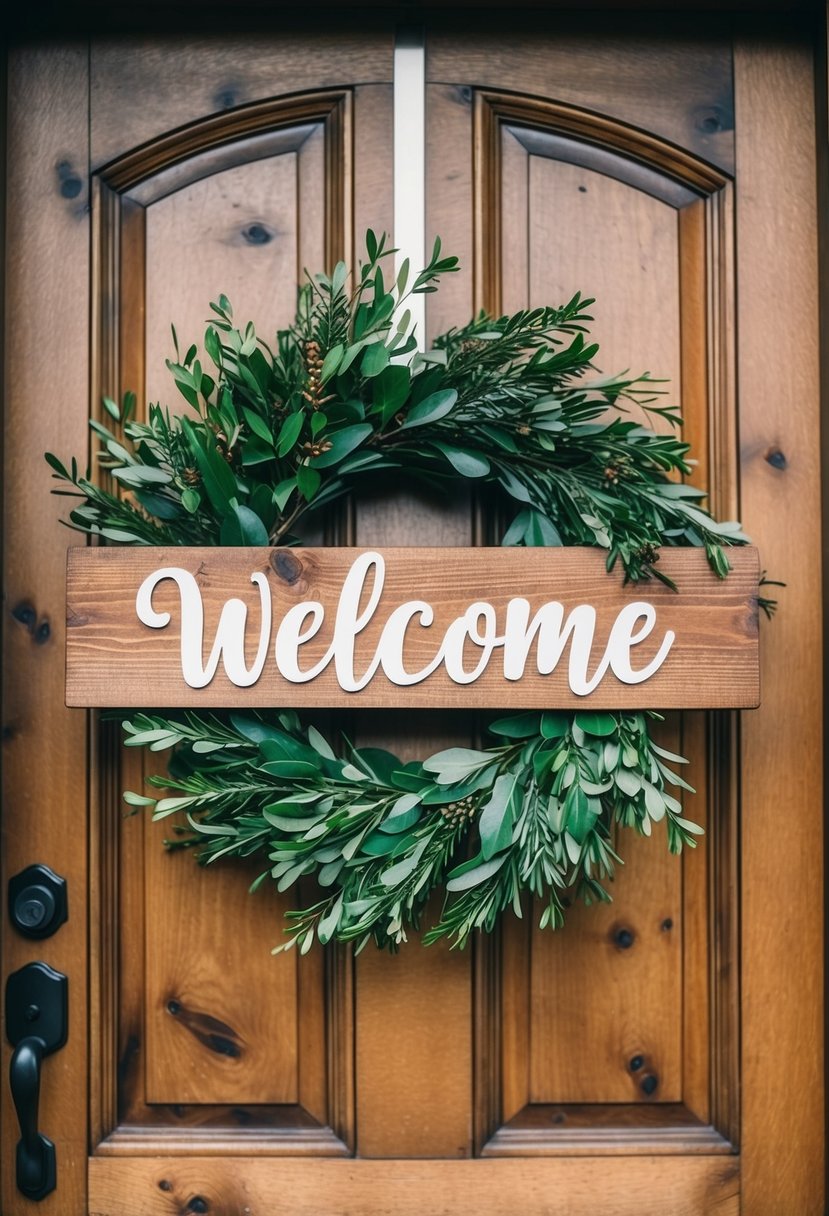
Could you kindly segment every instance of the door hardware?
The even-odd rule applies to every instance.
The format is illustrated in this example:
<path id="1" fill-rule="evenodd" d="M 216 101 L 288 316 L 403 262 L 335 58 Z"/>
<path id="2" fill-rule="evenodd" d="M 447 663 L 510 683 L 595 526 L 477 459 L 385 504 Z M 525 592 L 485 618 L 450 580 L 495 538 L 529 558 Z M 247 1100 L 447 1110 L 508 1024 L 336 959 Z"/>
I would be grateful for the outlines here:
<path id="1" fill-rule="evenodd" d="M 42 863 L 29 866 L 10 880 L 8 897 L 10 918 L 15 927 L 23 936 L 33 939 L 43 939 L 54 934 L 67 919 L 68 913 L 66 880 Z"/>
<path id="2" fill-rule="evenodd" d="M 11 974 L 7 979 L 5 1009 L 7 1037 L 15 1048 L 10 1065 L 10 1084 L 21 1133 L 16 1150 L 16 1177 L 18 1189 L 31 1200 L 40 1200 L 53 1191 L 56 1185 L 56 1151 L 53 1142 L 38 1130 L 38 1114 L 43 1058 L 61 1048 L 66 1042 L 68 1030 L 68 981 L 66 976 L 42 962 L 33 962 Z"/>

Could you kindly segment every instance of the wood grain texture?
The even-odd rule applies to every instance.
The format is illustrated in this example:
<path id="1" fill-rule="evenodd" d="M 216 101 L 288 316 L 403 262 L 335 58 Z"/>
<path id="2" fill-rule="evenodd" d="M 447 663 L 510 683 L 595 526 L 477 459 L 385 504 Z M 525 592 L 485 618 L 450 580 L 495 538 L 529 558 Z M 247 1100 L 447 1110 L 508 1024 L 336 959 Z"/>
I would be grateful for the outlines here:
<path id="1" fill-rule="evenodd" d="M 161 135 L 211 115 L 220 115 L 277 96 L 352 83 L 391 82 L 393 44 L 390 23 L 382 20 L 367 26 L 299 32 L 295 30 L 254 38 L 225 34 L 221 37 L 154 37 L 131 42 L 96 38 L 91 49 L 92 161 L 95 170 Z M 136 96 L 143 98 L 141 106 L 135 104 Z"/>
<path id="2" fill-rule="evenodd" d="M 679 290 L 678 212 L 670 205 L 612 178 L 572 164 L 564 164 L 537 155 L 529 157 L 529 307 L 536 307 L 549 300 L 567 302 L 578 291 L 596 301 L 587 311 L 595 318 L 590 327 L 591 340 L 600 344 L 594 362 L 604 375 L 614 375 L 627 368 L 634 376 L 646 371 L 665 383 L 658 386 L 667 394 L 659 404 L 669 402 L 682 412 L 680 317 L 683 309 L 692 312 L 691 301 L 683 299 Z M 659 430 L 671 429 L 670 425 L 633 407 L 631 413 Z M 548 236 L 555 227 L 572 234 L 572 239 L 553 246 Z M 586 257 L 578 234 L 590 232 L 590 255 Z"/>
<path id="3" fill-rule="evenodd" d="M 354 1216 L 463 1216 L 546 1216 L 555 1211 L 571 1216 L 667 1216 L 739 1216 L 739 1161 L 714 1155 L 693 1157 L 561 1158 L 554 1160 L 490 1160 L 463 1162 L 430 1161 L 272 1162 L 249 1157 L 237 1158 L 232 1171 L 221 1160 L 168 1158 L 134 1160 L 91 1159 L 89 1216 L 168 1216 L 200 1209 L 192 1201 L 201 1197 L 206 1211 L 237 1216 Z"/>
<path id="4" fill-rule="evenodd" d="M 357 1150 L 360 1155 L 386 1158 L 463 1157 L 470 1156 L 473 1029 L 470 1018 L 472 981 L 470 952 L 451 950 L 445 941 L 424 949 L 415 930 L 405 948 L 393 959 L 369 947 L 355 961 L 355 1025 Z M 472 538 L 473 522 L 468 495 L 461 491 L 446 498 L 424 492 L 395 493 L 387 487 L 384 491 L 357 494 L 346 543 L 376 546 L 406 544 L 425 534 L 442 546 L 463 545 Z M 370 710 L 348 716 L 347 732 L 359 745 L 386 747 L 407 761 L 451 745 L 468 746 L 473 740 L 470 716 L 438 711 L 415 715 L 399 711 L 405 703 L 400 695 L 394 701 L 396 712 Z M 439 908 L 435 899 L 425 913 L 424 924 L 433 923 Z M 433 326 L 430 306 L 437 296 L 429 296 L 426 328 Z"/>
<path id="5" fill-rule="evenodd" d="M 364 1157 L 463 1158 L 471 1153 L 470 1077 L 472 1052 L 469 1019 L 469 958 L 444 944 L 424 949 L 413 932 L 410 944 L 393 958 L 370 947 L 357 960 L 358 1021 L 356 1043 L 357 1076 L 359 1080 L 357 1113 L 359 1154 Z M 441 906 L 439 897 L 424 913 L 424 924 L 433 924 Z"/>
<path id="6" fill-rule="evenodd" d="M 296 304 L 294 284 L 304 272 L 298 256 L 298 232 L 299 154 L 290 153 L 246 163 L 196 182 L 159 200 L 146 210 L 146 333 L 148 401 L 165 403 L 178 411 L 186 407 L 165 364 L 165 357 L 175 361 L 170 325 L 175 324 L 182 356 L 193 341 L 201 347 L 211 302 L 223 292 L 233 305 L 235 317 L 242 328 L 251 320 L 264 341 L 271 345 L 276 330 L 292 323 Z M 321 231 L 312 251 L 321 258 L 323 250 Z M 318 191 L 323 175 L 318 172 L 316 184 Z"/>
<path id="7" fill-rule="evenodd" d="M 67 703 L 72 705 L 163 706 L 235 706 L 239 705 L 465 707 L 597 707 L 604 708 L 749 707 L 757 704 L 757 551 L 746 546 L 732 551 L 732 574 L 724 581 L 714 577 L 701 550 L 663 550 L 659 567 L 683 589 L 677 594 L 660 584 L 623 586 L 620 576 L 607 576 L 601 551 L 585 549 L 533 550 L 415 549 L 305 549 L 299 550 L 103 549 L 69 552 L 67 579 Z M 390 612 L 416 598 L 434 607 L 434 623 L 426 630 L 410 625 L 403 654 L 406 671 L 419 671 L 434 658 L 445 630 L 474 603 L 484 601 L 494 606 L 498 630 L 503 630 L 507 603 L 516 596 L 526 598 L 534 614 L 546 602 L 562 602 L 565 613 L 584 603 L 596 608 L 595 643 L 588 671 L 595 671 L 618 612 L 627 604 L 647 602 L 657 611 L 652 637 L 639 644 L 631 660 L 636 671 L 652 660 L 669 630 L 677 635 L 669 656 L 649 680 L 627 686 L 609 671 L 593 693 L 580 696 L 570 690 L 563 662 L 549 675 L 539 675 L 532 653 L 521 680 L 507 680 L 498 648 L 475 683 L 457 684 L 442 665 L 422 682 L 402 689 L 380 670 L 360 692 L 344 692 L 330 662 L 311 682 L 293 684 L 278 671 L 271 648 L 259 679 L 249 688 L 237 688 L 221 669 L 204 689 L 187 687 L 181 668 L 181 609 L 178 589 L 165 578 L 153 594 L 154 610 L 170 615 L 170 623 L 161 630 L 146 628 L 135 614 L 136 591 L 152 572 L 173 567 L 196 576 L 205 610 L 205 636 L 211 640 L 226 601 L 237 596 L 249 609 L 245 659 L 252 665 L 259 641 L 259 591 L 249 583 L 254 571 L 266 575 L 273 605 L 272 633 L 293 606 L 318 601 L 326 614 L 319 632 L 303 644 L 300 668 L 304 672 L 323 659 L 331 645 L 339 595 L 351 565 L 361 553 L 379 552 L 385 562 L 385 581 L 376 611 L 355 640 L 354 673 L 368 670 Z M 465 671 L 473 671 L 481 653 L 467 640 L 464 655 Z"/>
<path id="8" fill-rule="evenodd" d="M 613 904 L 570 910 L 566 934 L 533 933 L 530 972 L 529 1101 L 586 1103 L 677 1102 L 683 1097 L 682 963 L 684 926 L 680 911 L 683 863 L 666 857 L 662 848 L 617 828 L 614 845 L 626 861 L 609 887 Z M 600 344 L 595 363 L 606 374 L 647 370 L 664 381 L 665 399 L 684 411 L 680 317 L 700 318 L 700 308 L 680 291 L 679 218 L 683 211 L 636 186 L 581 165 L 554 159 L 554 144 L 545 156 L 545 139 L 535 137 L 536 154 L 527 153 L 530 307 L 548 300 L 568 301 L 578 289 L 593 297 L 591 338 Z M 707 419 L 703 411 L 687 439 L 701 447 Z M 679 750 L 676 726 L 662 742 L 669 750 Z M 693 347 L 704 362 L 705 343 L 696 342 Z M 697 274 L 704 275 L 705 263 L 697 251 Z M 568 235 L 568 239 L 550 241 L 553 231 Z M 587 250 L 579 235 L 590 233 Z"/>
<path id="9" fill-rule="evenodd" d="M 824 1212 L 823 997 L 823 864 L 821 626 L 820 429 L 813 57 L 809 44 L 740 38 L 736 45 L 737 178 L 740 430 L 742 450 L 742 509 L 745 526 L 763 539 L 764 562 L 787 586 L 783 605 L 763 654 L 764 709 L 757 715 L 744 715 L 742 725 L 742 1026 L 744 1205 L 751 1216 L 796 1212 L 811 1216 Z M 769 348 L 787 351 L 785 359 L 769 358 Z"/>
<path id="10" fill-rule="evenodd" d="M 666 863 L 663 844 L 617 828 L 614 845 L 626 861 L 609 887 L 614 903 L 587 907 L 578 903 L 568 911 L 565 934 L 534 933 L 530 974 L 530 1102 L 598 1103 L 675 1102 L 682 1099 L 682 1055 L 681 978 L 683 925 L 680 911 L 681 863 L 673 857 Z"/>
<path id="11" fill-rule="evenodd" d="M 3 916 L 3 966 L 5 974 L 41 957 L 69 976 L 69 1039 L 67 1046 L 44 1063 L 38 1127 L 55 1142 L 62 1188 L 39 1203 L 28 1203 L 15 1188 L 14 1145 L 19 1135 L 7 1082 L 11 1045 L 2 1037 L 3 1170 L 1 1207 L 6 1214 L 60 1214 L 85 1211 L 87 1132 L 87 845 L 84 824 L 87 801 L 87 715 L 63 709 L 63 566 L 67 534 L 57 521 L 66 518 L 65 499 L 50 498 L 51 480 L 41 451 L 84 452 L 87 443 L 88 391 L 88 78 L 85 44 L 17 48 L 9 55 L 6 226 L 4 405 L 3 807 L 2 888 L 4 906 L 7 879 L 32 862 L 45 862 L 68 880 L 69 920 L 51 941 L 24 940 Z"/>
<path id="12" fill-rule="evenodd" d="M 474 93 L 476 128 L 476 303 L 491 310 L 525 308 L 534 282 L 534 303 L 594 284 L 601 365 L 672 374 L 665 388 L 683 412 L 683 432 L 699 461 L 690 479 L 707 490 L 720 515 L 736 516 L 733 242 L 730 181 L 708 163 L 658 136 L 665 111 L 658 70 L 637 81 L 643 95 L 652 87 L 655 115 L 634 129 L 607 116 L 619 113 L 614 71 L 589 77 L 581 111 L 566 88 L 552 101 L 484 88 Z M 480 1065 L 479 1120 L 487 1153 L 555 1152 L 560 1143 L 635 1151 L 673 1141 L 665 1130 L 614 1126 L 615 1105 L 570 1106 L 566 1126 L 535 1120 L 529 1094 L 554 1093 L 561 1082 L 598 1098 L 633 1096 L 657 1116 L 667 1094 L 681 1092 L 685 1105 L 675 1151 L 703 1151 L 710 1138 L 738 1143 L 737 984 L 734 904 L 736 757 L 699 714 L 685 714 L 681 731 L 675 715 L 663 743 L 676 752 L 690 746 L 697 794 L 689 800 L 688 813 L 709 832 L 704 847 L 689 853 L 679 864 L 659 850 L 635 848 L 612 891 L 617 925 L 640 921 L 643 887 L 658 892 L 665 907 L 682 907 L 681 917 L 662 916 L 677 949 L 652 953 L 645 981 L 624 948 L 607 954 L 606 938 L 580 936 L 579 925 L 592 925 L 590 914 L 577 918 L 576 933 L 540 934 L 530 922 L 507 919 L 501 927 L 502 944 L 480 943 L 477 987 L 487 1011 L 477 1030 L 485 1051 L 500 1040 L 497 1070 Z M 650 1047 L 626 1056 L 618 1049 L 619 1019 L 604 1016 L 607 990 L 614 994 L 610 1004 Z M 547 990 L 549 969 L 566 997 L 551 1033 L 546 1001 L 535 1002 L 535 1022 L 527 993 Z M 568 1127 L 580 1109 L 588 1123 L 569 1136 Z M 584 44 L 585 55 L 604 53 L 597 37 Z M 592 1026 L 589 1041 L 597 1048 L 584 1050 L 585 1009 Z M 433 85 L 458 95 L 464 86 Z"/>
<path id="13" fill-rule="evenodd" d="M 546 1156 L 565 1153 L 584 1156 L 603 1155 L 607 1156 L 626 1155 L 636 1152 L 651 1155 L 705 1155 L 715 1153 L 734 1155 L 733 1146 L 711 1126 L 699 1119 L 681 1102 L 579 1104 L 537 1103 L 527 1106 L 500 1128 L 484 1147 L 483 1156 Z"/>
<path id="14" fill-rule="evenodd" d="M 145 905 L 147 909 L 145 983 L 146 1101 L 150 1103 L 251 1104 L 297 1103 L 298 1099 L 298 960 L 292 953 L 274 958 L 266 946 L 281 942 L 281 912 L 290 905 L 267 889 L 254 900 L 247 888 L 263 867 L 262 862 L 228 867 L 222 874 L 205 872 L 188 853 L 168 854 L 162 848 L 158 827 L 145 818 Z M 156 915 L 155 908 L 164 908 L 164 917 Z M 312 997 L 322 997 L 321 984 Z"/>
<path id="15" fill-rule="evenodd" d="M 142 786 L 141 764 L 128 751 L 119 759 L 112 746 L 95 754 L 98 783 L 92 839 L 102 909 L 93 920 L 94 959 L 101 976 L 94 989 L 99 1008 L 93 1031 L 98 1066 L 93 1077 L 93 1138 L 111 1152 L 238 1152 L 241 1136 L 251 1153 L 343 1154 L 350 1124 L 351 1032 L 348 1023 L 349 979 L 320 957 L 272 958 L 287 900 L 270 890 L 254 901 L 246 892 L 253 873 L 229 868 L 206 877 L 185 857 L 164 855 L 161 832 L 140 816 L 119 825 L 122 788 Z M 306 265 L 317 267 L 341 257 L 348 242 L 342 226 L 350 219 L 352 137 L 350 92 L 340 90 L 267 100 L 193 123 L 135 151 L 124 145 L 97 181 L 94 298 L 95 336 L 94 397 L 136 389 L 139 397 L 169 401 L 176 393 L 163 364 L 172 347 L 169 323 L 174 318 L 182 343 L 200 339 L 209 301 L 221 290 L 230 294 L 239 315 L 251 316 L 269 341 L 272 327 L 293 316 L 296 286 Z M 111 114 L 99 106 L 92 118 L 96 134 L 105 129 Z M 269 67 L 277 74 L 287 66 L 273 55 Z"/>
<path id="16" fill-rule="evenodd" d="M 673 43 L 669 37 L 670 23 L 660 20 L 660 35 L 636 29 L 636 17 L 628 12 L 621 21 L 603 17 L 587 35 L 584 23 L 562 16 L 552 17 L 553 28 L 515 14 L 493 34 L 484 21 L 475 29 L 457 24 L 434 28 L 428 41 L 427 80 L 435 83 L 501 89 L 530 97 L 555 99 L 607 115 L 676 145 L 727 171 L 733 167 L 730 50 L 727 33 L 719 37 L 716 25 L 708 20 L 706 38 L 696 38 L 685 29 Z"/>

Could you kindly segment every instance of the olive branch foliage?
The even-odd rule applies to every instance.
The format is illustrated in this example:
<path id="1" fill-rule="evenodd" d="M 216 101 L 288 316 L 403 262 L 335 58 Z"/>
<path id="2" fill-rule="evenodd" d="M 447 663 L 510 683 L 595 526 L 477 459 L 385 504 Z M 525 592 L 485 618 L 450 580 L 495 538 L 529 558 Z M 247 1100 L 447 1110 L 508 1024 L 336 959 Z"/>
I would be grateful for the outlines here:
<path id="1" fill-rule="evenodd" d="M 314 725 L 304 729 L 294 711 L 283 711 L 270 720 L 258 715 L 138 714 L 124 724 L 126 746 L 175 750 L 170 775 L 150 777 L 150 784 L 172 791 L 160 799 L 129 792 L 124 797 L 133 808 L 150 807 L 156 820 L 179 812 L 187 815 L 182 846 L 196 845 L 203 865 L 227 857 L 265 856 L 268 864 L 253 886 L 270 876 L 283 892 L 307 875 L 315 876 L 323 897 L 309 907 L 287 913 L 288 944 L 308 950 L 315 938 L 398 947 L 415 926 L 434 888 L 445 883 L 447 898 L 440 918 L 423 936 L 427 944 L 445 936 L 462 947 L 476 928 L 491 930 L 501 912 L 511 907 L 521 916 L 520 892 L 528 891 L 542 900 L 541 926 L 563 924 L 565 905 L 574 896 L 590 901 L 610 899 L 602 881 L 610 878 L 619 859 L 611 844 L 614 823 L 651 835 L 652 824 L 665 820 L 670 851 L 678 852 L 701 832 L 666 787 L 691 788 L 675 770 L 686 760 L 659 747 L 649 736 L 648 715 L 640 713 L 526 713 L 497 720 L 489 728 L 498 743 L 484 750 L 454 747 L 406 765 L 384 749 L 347 747 L 340 757 Z M 460 846 L 474 840 L 465 859 Z"/>
<path id="2" fill-rule="evenodd" d="M 511 545 L 592 545 L 606 549 L 608 570 L 620 561 L 628 579 L 659 578 L 658 546 L 702 545 L 718 576 L 728 574 L 727 546 L 747 541 L 736 522 L 717 523 L 701 505 L 704 492 L 675 478 L 692 472 L 687 444 L 673 431 L 663 435 L 622 413 L 626 398 L 675 427 L 680 421 L 673 408 L 655 403 L 656 382 L 647 377 L 589 377 L 598 347 L 586 340 L 590 301 L 577 294 L 562 308 L 538 308 L 495 319 L 482 314 L 466 326 L 447 331 L 426 354 L 415 354 L 405 302 L 409 294 L 434 291 L 440 275 L 457 269 L 457 258 L 442 256 L 438 240 L 428 266 L 412 279 L 406 265 L 389 285 L 384 278 L 386 240 L 367 233 L 367 254 L 352 288 L 343 262 L 329 276 L 319 274 L 300 290 L 296 322 L 269 347 L 250 324 L 236 329 L 230 303 L 220 295 L 202 344 L 211 368 L 206 371 L 195 344 L 167 364 L 193 418 L 152 403 L 146 423 L 135 419 L 135 397 L 103 401 L 119 433 L 93 419 L 91 426 L 101 442 L 100 463 L 115 484 L 106 485 L 46 454 L 56 476 L 84 501 L 69 514 L 71 527 L 118 543 L 148 545 L 296 545 L 301 518 L 328 506 L 377 473 L 440 485 L 463 479 L 492 486 L 510 519 L 502 542 Z"/>
<path id="3" fill-rule="evenodd" d="M 487 486 L 505 526 L 503 545 L 591 545 L 605 549 L 607 569 L 620 565 L 625 580 L 669 579 L 657 567 L 660 546 L 701 546 L 718 577 L 728 574 L 727 547 L 747 542 L 738 522 L 717 522 L 703 506 L 704 493 L 681 479 L 693 470 L 674 409 L 657 403 L 658 380 L 596 374 L 588 328 L 592 301 L 576 294 L 566 305 L 477 318 L 440 336 L 427 353 L 416 353 L 407 299 L 437 289 L 440 276 L 458 269 L 437 240 L 427 267 L 413 276 L 407 263 L 390 275 L 388 238 L 367 232 L 365 258 L 351 277 L 343 262 L 300 287 L 295 321 L 268 345 L 250 323 L 237 327 L 227 298 L 213 302 L 201 353 L 194 343 L 182 355 L 175 329 L 169 370 L 190 412 L 181 415 L 158 403 L 139 421 L 134 394 L 103 401 L 112 425 L 93 420 L 100 476 L 46 454 L 62 492 L 81 500 L 70 512 L 69 526 L 104 541 L 128 545 L 296 545 L 312 517 L 377 476 L 447 487 L 461 480 Z M 308 875 L 317 880 L 321 898 L 287 915 L 287 947 L 335 940 L 397 948 L 416 925 L 434 888 L 446 887 L 444 910 L 423 937 L 464 946 L 474 929 L 490 930 L 509 906 L 520 916 L 522 891 L 542 901 L 541 925 L 559 926 L 571 898 L 603 901 L 618 858 L 612 844 L 616 824 L 647 834 L 663 820 L 672 853 L 694 843 L 699 832 L 668 787 L 691 788 L 675 771 L 685 760 L 660 748 L 649 735 L 653 713 L 533 713 L 501 719 L 488 727 L 498 742 L 482 750 L 455 747 L 407 765 L 381 749 L 353 747 L 343 736 L 335 750 L 319 731 L 288 710 L 271 714 L 139 713 L 123 723 L 127 746 L 172 751 L 168 774 L 149 778 L 166 796 L 124 795 L 129 806 L 150 808 L 155 819 L 184 814 L 171 847 L 195 846 L 200 863 L 257 855 L 266 865 L 254 886 L 270 876 L 283 892 Z M 643 408 L 660 430 L 626 414 L 629 401 Z"/>

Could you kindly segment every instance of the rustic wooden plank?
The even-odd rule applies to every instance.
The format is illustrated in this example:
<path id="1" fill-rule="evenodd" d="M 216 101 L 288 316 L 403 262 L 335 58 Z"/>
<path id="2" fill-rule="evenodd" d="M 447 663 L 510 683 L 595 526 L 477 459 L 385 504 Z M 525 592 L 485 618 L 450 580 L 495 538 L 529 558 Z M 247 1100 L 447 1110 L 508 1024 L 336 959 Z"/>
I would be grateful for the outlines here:
<path id="1" fill-rule="evenodd" d="M 600 1210 L 617 1216 L 737 1216 L 739 1209 L 739 1158 L 713 1155 L 689 1157 L 656 1156 L 457 1161 L 320 1160 L 308 1162 L 237 1156 L 230 1171 L 222 1159 L 169 1157 L 133 1159 L 96 1157 L 90 1160 L 90 1216 L 167 1216 L 193 1210 L 261 1216 L 345 1216 L 355 1212 L 369 1216 L 479 1216 L 546 1216 L 556 1210 L 568 1216 L 593 1216 Z"/>
<path id="2" fill-rule="evenodd" d="M 465 707 L 748 707 L 758 704 L 757 550 L 746 547 L 732 551 L 733 572 L 725 581 L 715 578 L 700 550 L 663 550 L 660 567 L 681 586 L 680 595 L 655 582 L 624 586 L 620 575 L 607 576 L 602 552 L 589 549 L 345 549 L 108 549 L 70 550 L 67 579 L 67 703 L 71 705 L 145 706 L 388 705 Z M 510 601 L 524 597 L 528 622 L 544 603 L 562 604 L 565 616 L 580 604 L 595 607 L 595 642 L 586 661 L 565 657 L 550 674 L 540 675 L 534 646 L 519 680 L 523 652 L 507 679 L 504 660 L 510 645 L 498 646 Z M 230 598 L 249 606 L 244 659 L 228 660 L 236 680 L 253 686 L 238 688 L 219 667 L 213 675 L 200 640 L 199 607 L 204 601 L 205 634 L 211 645 L 221 614 Z M 608 640 L 628 613 L 627 638 L 638 636 L 633 621 L 641 604 L 653 605 L 653 630 L 635 649 L 622 642 L 614 647 L 614 666 L 595 684 Z M 432 626 L 410 623 L 402 647 L 385 631 L 391 612 L 415 601 L 434 610 Z M 459 625 L 470 604 L 491 603 L 490 644 L 473 645 Z M 633 684 L 619 681 L 628 660 L 634 673 L 654 667 L 651 677 Z M 180 588 L 193 599 L 183 632 Z M 313 602 L 317 632 L 303 643 Z M 434 673 L 408 685 L 408 673 L 425 671 L 430 664 Z M 450 626 L 454 632 L 439 665 L 434 665 Z M 137 618 L 136 594 L 143 585 L 141 616 L 152 628 Z M 178 569 L 178 582 L 157 572 Z M 524 636 L 526 624 L 509 633 Z M 383 668 L 377 666 L 382 637 Z M 276 632 L 275 659 L 269 639 Z M 669 630 L 676 636 L 668 652 Z"/>
<path id="3" fill-rule="evenodd" d="M 788 585 L 763 654 L 764 709 L 742 719 L 742 1136 L 746 1214 L 765 1216 L 786 1212 L 817 1216 L 825 1210 L 824 1055 L 823 784 L 821 554 L 821 416 L 819 370 L 817 214 L 816 210 L 813 48 L 807 41 L 774 41 L 744 36 L 735 45 L 739 325 L 739 370 L 742 508 L 746 526 L 763 539 L 763 563 Z M 787 351 L 785 359 L 769 358 L 769 350 Z"/>
<path id="4" fill-rule="evenodd" d="M 3 903 L 9 877 L 34 862 L 47 863 L 68 880 L 69 920 L 48 943 L 24 939 L 4 917 L 3 960 L 5 974 L 41 957 L 69 976 L 69 1042 L 44 1064 L 38 1127 L 56 1143 L 60 1188 L 40 1203 L 26 1201 L 15 1186 L 14 1151 L 18 1130 L 7 1081 L 11 1048 L 3 1035 L 3 1164 L 1 1209 L 9 1213 L 61 1213 L 85 1211 L 87 1134 L 87 842 L 85 824 L 88 791 L 86 714 L 69 712 L 62 706 L 63 664 L 62 564 L 67 535 L 57 522 L 67 516 L 64 499 L 49 498 L 52 483 L 41 454 L 45 447 L 82 453 L 87 446 L 88 388 L 88 53 L 81 42 L 19 46 L 10 53 L 8 68 L 4 402 L 3 839 Z M 43 349 L 46 318 L 61 318 Z"/>

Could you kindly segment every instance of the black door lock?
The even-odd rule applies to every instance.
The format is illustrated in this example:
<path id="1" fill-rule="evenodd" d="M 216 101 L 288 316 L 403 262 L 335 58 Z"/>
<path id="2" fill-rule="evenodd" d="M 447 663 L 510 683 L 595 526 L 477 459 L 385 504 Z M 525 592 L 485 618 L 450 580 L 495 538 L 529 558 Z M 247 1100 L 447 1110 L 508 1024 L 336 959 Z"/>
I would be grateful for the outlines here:
<path id="1" fill-rule="evenodd" d="M 14 876 L 9 883 L 9 916 L 16 929 L 26 937 L 39 940 L 51 936 L 67 919 L 68 912 L 66 880 L 52 871 L 47 865 L 33 864 Z"/>
<path id="2" fill-rule="evenodd" d="M 40 1200 L 55 1189 L 57 1173 L 55 1144 L 38 1130 L 38 1116 L 43 1058 L 61 1048 L 68 1039 L 68 978 L 42 962 L 33 962 L 10 975 L 6 982 L 5 1009 L 7 1036 L 15 1048 L 10 1065 L 10 1085 L 20 1128 L 20 1137 L 16 1151 L 16 1178 L 18 1189 L 31 1200 Z"/>

